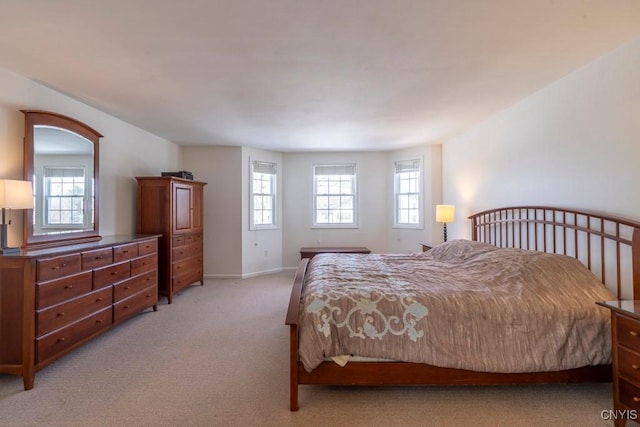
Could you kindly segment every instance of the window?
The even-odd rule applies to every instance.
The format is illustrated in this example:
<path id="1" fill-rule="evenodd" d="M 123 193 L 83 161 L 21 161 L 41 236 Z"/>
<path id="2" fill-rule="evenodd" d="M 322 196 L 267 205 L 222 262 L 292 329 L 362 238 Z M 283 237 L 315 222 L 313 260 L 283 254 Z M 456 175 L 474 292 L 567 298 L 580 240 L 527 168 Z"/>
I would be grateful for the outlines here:
<path id="1" fill-rule="evenodd" d="M 421 181 L 420 176 L 421 163 L 420 159 L 411 159 L 413 160 L 399 161 L 394 162 L 394 185 L 395 207 L 395 226 L 406 227 L 422 227 Z"/>
<path id="2" fill-rule="evenodd" d="M 276 203 L 276 164 L 271 162 L 251 161 L 251 186 L 250 229 L 276 228 L 276 213 L 275 209 Z"/>
<path id="3" fill-rule="evenodd" d="M 314 215 L 313 222 L 314 226 L 339 226 L 352 227 L 357 226 L 356 193 L 356 169 L 355 164 L 341 164 L 337 165 L 314 165 Z"/>
<path id="4" fill-rule="evenodd" d="M 45 226 L 52 227 L 77 227 L 82 228 L 85 224 L 85 169 L 82 167 L 45 167 L 44 182 L 44 216 L 43 221 Z"/>

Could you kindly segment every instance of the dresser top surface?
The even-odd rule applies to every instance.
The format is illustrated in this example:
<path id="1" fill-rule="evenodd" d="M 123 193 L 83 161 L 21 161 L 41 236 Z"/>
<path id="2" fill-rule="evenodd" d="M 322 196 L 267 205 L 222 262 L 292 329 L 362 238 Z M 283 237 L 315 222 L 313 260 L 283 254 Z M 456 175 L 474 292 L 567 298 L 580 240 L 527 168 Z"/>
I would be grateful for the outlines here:
<path id="1" fill-rule="evenodd" d="M 96 249 L 103 247 L 111 246 L 145 240 L 153 238 L 157 238 L 161 236 L 160 234 L 128 234 L 122 235 L 104 236 L 98 241 L 69 245 L 62 245 L 48 248 L 36 249 L 23 249 L 19 252 L 10 254 L 0 255 L 0 260 L 3 258 L 34 258 L 65 254 Z"/>

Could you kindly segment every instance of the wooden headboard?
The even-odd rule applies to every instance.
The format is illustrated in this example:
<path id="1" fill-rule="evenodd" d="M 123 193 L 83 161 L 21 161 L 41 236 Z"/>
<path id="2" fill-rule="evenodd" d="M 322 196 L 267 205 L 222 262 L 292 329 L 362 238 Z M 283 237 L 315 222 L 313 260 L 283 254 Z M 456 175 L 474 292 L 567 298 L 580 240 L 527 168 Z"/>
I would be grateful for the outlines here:
<path id="1" fill-rule="evenodd" d="M 640 222 L 633 221 L 597 213 L 553 207 L 529 206 L 519 206 L 488 210 L 471 215 L 473 240 L 490 243 L 503 248 L 519 248 L 568 255 L 580 260 L 620 299 L 640 299 Z"/>

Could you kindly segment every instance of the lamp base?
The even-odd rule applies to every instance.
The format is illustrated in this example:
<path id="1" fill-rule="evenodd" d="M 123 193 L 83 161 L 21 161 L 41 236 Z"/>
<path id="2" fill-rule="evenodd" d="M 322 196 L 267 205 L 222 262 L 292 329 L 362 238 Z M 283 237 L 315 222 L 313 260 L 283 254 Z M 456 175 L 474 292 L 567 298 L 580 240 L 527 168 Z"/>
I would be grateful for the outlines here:
<path id="1" fill-rule="evenodd" d="M 0 255 L 10 254 L 14 253 L 18 253 L 22 250 L 18 247 L 2 247 L 4 248 L 0 248 Z"/>

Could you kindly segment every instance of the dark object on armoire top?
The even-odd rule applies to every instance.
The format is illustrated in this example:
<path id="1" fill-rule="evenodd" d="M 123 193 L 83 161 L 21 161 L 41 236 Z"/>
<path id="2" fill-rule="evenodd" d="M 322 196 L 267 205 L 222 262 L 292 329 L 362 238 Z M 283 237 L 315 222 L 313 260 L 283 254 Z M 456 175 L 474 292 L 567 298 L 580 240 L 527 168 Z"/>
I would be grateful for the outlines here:
<path id="1" fill-rule="evenodd" d="M 179 171 L 177 172 L 162 172 L 160 176 L 164 176 L 177 177 L 192 180 L 194 179 L 193 174 L 192 172 L 186 171 Z"/>

